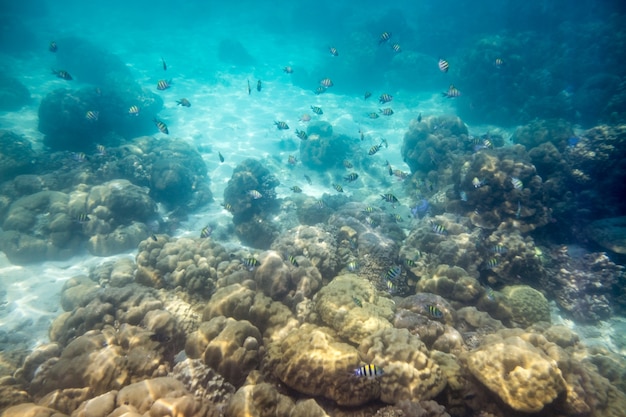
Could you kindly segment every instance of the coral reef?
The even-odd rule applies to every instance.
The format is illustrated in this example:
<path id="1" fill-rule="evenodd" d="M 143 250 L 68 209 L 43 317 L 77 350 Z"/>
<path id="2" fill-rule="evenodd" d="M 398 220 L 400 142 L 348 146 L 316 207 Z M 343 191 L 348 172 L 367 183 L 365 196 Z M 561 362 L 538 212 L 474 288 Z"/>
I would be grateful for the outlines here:
<path id="1" fill-rule="evenodd" d="M 278 225 L 272 223 L 271 218 L 278 209 L 275 189 L 280 183 L 273 174 L 259 162 L 253 159 L 246 159 L 235 168 L 224 192 L 224 204 L 233 213 L 233 221 L 237 235 L 245 244 L 262 249 L 267 249 L 278 233 Z"/>
<path id="2" fill-rule="evenodd" d="M 268 363 L 277 378 L 294 390 L 312 396 L 320 396 L 336 401 L 339 405 L 354 406 L 361 405 L 379 397 L 381 388 L 377 379 L 360 378 L 353 374 L 353 370 L 357 368 L 363 363 L 356 348 L 348 344 L 340 342 L 335 332 L 330 329 L 308 324 L 304 324 L 297 329 L 293 330 L 282 339 L 269 345 L 267 349 Z"/>
<path id="3" fill-rule="evenodd" d="M 31 143 L 27 139 L 7 130 L 0 130 L 0 183 L 13 177 L 19 175 L 33 172 L 35 168 L 32 163 L 35 156 Z"/>
<path id="4" fill-rule="evenodd" d="M 516 323 L 524 327 L 539 322 L 550 322 L 550 310 L 548 301 L 542 293 L 526 285 L 519 285 L 515 286 L 505 286 L 500 291 L 505 298 L 505 306 L 511 310 L 511 320 Z"/>
<path id="5" fill-rule="evenodd" d="M 358 273 L 366 278 L 380 289 L 385 288 L 384 278 L 386 271 L 398 263 L 398 241 L 403 240 L 405 236 L 404 232 L 397 223 L 393 220 L 393 216 L 360 203 L 350 202 L 341 205 L 331 216 L 328 220 L 328 224 L 334 228 L 337 239 L 337 249 L 336 253 L 343 266 L 347 266 L 351 261 L 355 261 L 358 266 Z"/>
<path id="6" fill-rule="evenodd" d="M 328 326 L 335 330 L 339 336 L 356 344 L 360 343 L 367 335 L 382 329 L 387 329 L 392 327 L 390 322 L 393 316 L 393 301 L 380 296 L 372 284 L 352 274 L 338 276 L 318 292 L 314 301 L 314 307 L 321 320 Z"/>
<path id="7" fill-rule="evenodd" d="M 413 120 L 404 136 L 401 152 L 403 160 L 411 168 L 411 172 L 425 174 L 432 170 L 437 170 L 439 166 L 449 165 L 451 154 L 461 149 L 461 144 L 467 142 L 468 129 L 460 118 L 453 116 L 437 116 L 428 118 L 421 122 Z"/>
<path id="8" fill-rule="evenodd" d="M 279 392 L 274 385 L 264 382 L 256 382 L 258 383 L 245 385 L 237 391 L 228 405 L 224 412 L 225 417 L 237 417 L 245 415 L 250 415 L 262 417 L 293 417 L 297 416 L 310 417 L 329 417 L 314 399 L 300 400 L 296 404 L 292 398 Z"/>
<path id="9" fill-rule="evenodd" d="M 479 238 L 476 231 L 471 230 L 471 225 L 468 219 L 448 214 L 434 216 L 427 220 L 425 219 L 417 223 L 403 243 L 401 251 L 403 259 L 411 259 L 416 263 L 409 268 L 415 276 L 426 278 L 435 274 L 435 266 L 443 263 L 449 267 L 456 267 L 464 269 L 467 275 L 476 277 L 482 267 L 480 263 L 481 259 L 476 243 Z"/>
<path id="10" fill-rule="evenodd" d="M 591 253 L 574 247 L 558 246 L 551 251 L 552 264 L 548 268 L 550 272 L 549 277 L 542 281 L 543 286 L 554 295 L 557 303 L 562 310 L 577 321 L 584 323 L 593 323 L 611 317 L 617 307 L 624 308 L 624 290 L 620 284 L 624 278 L 624 266 L 614 264 L 605 253 Z"/>
<path id="11" fill-rule="evenodd" d="M 45 260 L 69 258 L 75 253 L 81 241 L 80 236 L 74 232 L 80 225 L 74 222 L 68 213 L 70 198 L 66 193 L 52 191 L 41 191 L 14 201 L 9 208 L 2 224 L 2 232 L 0 232 L 0 249 L 13 261 L 17 263 L 27 263 Z"/>
<path id="12" fill-rule="evenodd" d="M 314 266 L 324 278 L 329 279 L 337 273 L 339 269 L 337 252 L 338 250 L 335 236 L 331 233 L 332 231 L 326 230 L 319 226 L 299 226 L 293 229 L 289 229 L 277 237 L 277 238 L 272 244 L 271 248 L 281 254 L 285 260 L 289 260 L 289 256 L 294 256 L 298 262 L 305 266 L 303 257 Z"/>
<path id="13" fill-rule="evenodd" d="M 57 56 L 58 64 L 69 70 L 75 79 L 93 84 L 80 90 L 58 89 L 48 94 L 42 101 L 39 108 L 39 130 L 46 135 L 44 139 L 46 145 L 55 150 L 64 150 L 89 151 L 94 148 L 96 143 L 103 143 L 107 145 L 117 145 L 121 138 L 131 138 L 156 131 L 152 120 L 163 106 L 162 99 L 157 95 L 141 87 L 133 78 L 131 71 L 120 58 L 84 39 L 73 37 L 67 37 L 56 41 L 64 46 Z M 94 122 L 85 117 L 88 111 L 99 111 L 98 120 Z M 129 108 L 134 105 L 140 108 L 138 116 L 128 117 Z"/>
<path id="14" fill-rule="evenodd" d="M 328 122 L 322 121 L 317 121 L 309 124 L 307 130 L 308 140 L 300 142 L 300 157 L 303 164 L 311 169 L 324 170 L 335 167 L 341 166 L 343 160 L 349 155 L 355 140 L 345 135 L 341 135 L 333 133 L 333 128 Z"/>
<path id="15" fill-rule="evenodd" d="M 405 329 L 388 328 L 376 331 L 362 341 L 359 346 L 359 350 L 368 363 L 374 363 L 383 368 L 385 373 L 380 378 L 380 399 L 385 403 L 395 404 L 403 400 L 410 400 L 418 398 L 426 400 L 434 398 L 445 388 L 447 381 L 437 364 L 428 355 L 428 350 L 418 337 L 412 335 Z"/>
<path id="16" fill-rule="evenodd" d="M 537 174 L 536 169 L 531 163 L 523 147 L 513 146 L 504 148 L 486 149 L 467 157 L 459 158 L 453 166 L 452 180 L 455 185 L 456 206 L 469 217 L 475 226 L 488 229 L 516 229 L 523 233 L 534 230 L 547 224 L 549 220 L 550 211 L 544 204 L 543 180 Z M 461 197 L 461 192 L 465 193 L 465 202 Z"/>
<path id="17" fill-rule="evenodd" d="M 585 231 L 589 238 L 604 248 L 605 248 L 616 253 L 626 255 L 626 217 L 618 217 L 596 220 L 591 222 Z"/>
<path id="18" fill-rule="evenodd" d="M 263 350 L 263 343 L 260 331 L 249 322 L 244 320 L 238 321 L 234 319 L 219 316 L 200 324 L 198 330 L 188 336 L 185 347 L 186 354 L 193 359 L 201 358 L 205 364 L 215 370 L 230 383 L 237 387 L 242 385 L 249 372 L 258 366 Z"/>
<path id="19" fill-rule="evenodd" d="M 499 396 L 503 401 L 516 410 L 528 413 L 539 412 L 548 404 L 555 400 L 558 395 L 565 391 L 565 381 L 556 363 L 544 354 L 522 339 L 511 337 L 500 343 L 489 344 L 469 353 L 466 358 L 469 371 L 484 385 Z"/>
<path id="20" fill-rule="evenodd" d="M 190 238 L 171 239 L 163 235 L 156 240 L 149 238 L 140 243 L 136 260 L 137 264 L 136 281 L 145 285 L 156 288 L 172 288 L 181 287 L 190 293 L 209 297 L 215 289 L 217 278 L 217 267 L 220 262 L 228 260 L 229 256 L 221 245 L 215 243 L 212 239 Z"/>
<path id="21" fill-rule="evenodd" d="M 29 103 L 31 96 L 28 90 L 18 79 L 1 74 L 0 77 L 0 111 L 11 111 L 20 109 L 23 106 Z"/>

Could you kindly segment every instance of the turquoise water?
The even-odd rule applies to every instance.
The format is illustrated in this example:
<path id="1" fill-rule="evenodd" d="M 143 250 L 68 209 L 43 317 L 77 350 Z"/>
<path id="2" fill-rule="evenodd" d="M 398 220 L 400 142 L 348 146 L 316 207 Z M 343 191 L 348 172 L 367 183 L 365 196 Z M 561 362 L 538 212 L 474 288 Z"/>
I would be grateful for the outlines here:
<path id="1" fill-rule="evenodd" d="M 211 4 L 188 2 L 85 3 L 18 2 L 0 6 L 0 130 L 0 339 L 6 395 L 0 407 L 32 402 L 69 415 L 98 394 L 123 404 L 125 396 L 115 391 L 137 384 L 153 384 L 177 398 L 212 379 L 215 388 L 195 396 L 195 415 L 249 415 L 240 410 L 264 407 L 245 396 L 279 392 L 295 412 L 373 415 L 380 409 L 414 415 L 436 406 L 453 416 L 522 414 L 569 415 L 586 412 L 567 392 L 582 390 L 597 414 L 614 412 L 624 404 L 624 282 L 626 103 L 624 86 L 624 7 L 618 2 L 379 2 L 242 2 Z M 533 406 L 522 390 L 507 396 L 472 364 L 491 350 L 496 364 L 505 364 L 512 345 L 540 363 L 526 375 L 541 377 L 537 368 L 555 366 L 568 383 L 541 386 L 541 406 Z M 444 369 L 443 351 L 458 366 L 466 385 L 460 388 Z M 581 388 L 573 379 L 582 374 L 593 382 Z M 133 410 L 144 414 L 149 408 L 132 401 Z M 46 394 L 73 399 L 55 404 Z M 427 356 L 410 359 L 407 354 L 418 351 Z M 510 363 L 525 362 L 511 352 Z M 611 389 L 610 401 L 598 393 Z M 79 400 L 70 390 L 85 390 Z"/>

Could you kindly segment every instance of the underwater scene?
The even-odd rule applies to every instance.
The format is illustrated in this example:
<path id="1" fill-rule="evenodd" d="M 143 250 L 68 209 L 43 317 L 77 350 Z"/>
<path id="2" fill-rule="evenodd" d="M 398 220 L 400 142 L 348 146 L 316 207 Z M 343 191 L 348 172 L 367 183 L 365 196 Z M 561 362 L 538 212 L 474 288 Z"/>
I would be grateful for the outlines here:
<path id="1" fill-rule="evenodd" d="M 217 2 L 148 0 L 103 2 L 28 0 L 0 4 L 0 417 L 523 417 L 626 417 L 626 5 L 620 0 L 542 1 L 486 0 L 471 3 L 458 0 Z"/>

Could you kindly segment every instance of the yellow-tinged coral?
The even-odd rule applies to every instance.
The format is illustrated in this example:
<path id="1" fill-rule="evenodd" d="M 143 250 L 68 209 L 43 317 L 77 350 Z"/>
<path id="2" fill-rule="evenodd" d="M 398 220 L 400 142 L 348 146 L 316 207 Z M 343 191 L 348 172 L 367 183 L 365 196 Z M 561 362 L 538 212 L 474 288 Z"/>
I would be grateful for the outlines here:
<path id="1" fill-rule="evenodd" d="M 445 388 L 447 381 L 438 365 L 429 357 L 427 348 L 419 338 L 410 334 L 408 330 L 391 328 L 381 330 L 365 339 L 359 346 L 359 350 L 367 361 L 381 367 L 385 372 L 380 378 L 380 399 L 386 403 L 395 404 L 401 400 L 422 399 L 429 399 L 435 397 Z"/>
<path id="2" fill-rule="evenodd" d="M 203 320 L 206 321 L 219 316 L 231 317 L 238 320 L 247 320 L 259 329 L 266 338 L 280 338 L 291 329 L 296 327 L 298 323 L 289 309 L 281 303 L 273 301 L 268 297 L 240 284 L 233 284 L 217 290 L 208 303 L 203 313 Z"/>
<path id="3" fill-rule="evenodd" d="M 480 284 L 476 278 L 472 277 L 462 268 L 456 266 L 452 267 L 448 265 L 442 264 L 437 267 L 433 274 L 427 277 L 422 277 L 416 285 L 416 291 L 421 292 L 428 292 L 440 295 L 452 300 L 464 302 L 470 302 L 476 300 L 481 294 L 483 290 Z"/>
<path id="4" fill-rule="evenodd" d="M 500 292 L 508 299 L 506 304 L 510 309 L 513 321 L 523 326 L 527 326 L 541 321 L 550 322 L 550 310 L 548 300 L 538 291 L 527 285 L 505 286 Z"/>
<path id="5" fill-rule="evenodd" d="M 475 351 L 471 352 L 465 356 L 466 363 L 470 372 L 485 386 L 500 397 L 503 401 L 515 410 L 528 413 L 539 412 L 548 404 L 552 403 L 558 395 L 566 391 L 566 383 L 556 362 L 548 357 L 540 350 L 518 337 L 509 337 L 505 341 L 486 345 Z"/>
<path id="6" fill-rule="evenodd" d="M 224 411 L 225 417 L 329 417 L 315 400 L 311 399 L 299 401 L 297 404 L 288 396 L 278 392 L 275 386 L 268 383 L 263 382 L 252 385 L 245 385 L 237 391 Z"/>
<path id="7" fill-rule="evenodd" d="M 309 324 L 305 324 L 291 332 L 281 340 L 271 343 L 268 347 L 268 366 L 281 381 L 291 388 L 301 393 L 313 396 L 322 396 L 335 401 L 340 405 L 353 406 L 364 404 L 379 397 L 380 387 L 377 378 L 357 377 L 354 373 L 355 369 L 364 364 L 357 350 L 352 346 L 338 341 L 337 335 L 333 330 Z"/>
<path id="8" fill-rule="evenodd" d="M 67 415 L 59 412 L 53 409 L 41 406 L 31 403 L 24 403 L 10 407 L 3 412 L 2 417 L 67 417 Z"/>
<path id="9" fill-rule="evenodd" d="M 191 358 L 202 358 L 205 364 L 216 370 L 229 382 L 236 386 L 240 386 L 250 371 L 258 366 L 260 360 L 263 341 L 259 330 L 249 322 L 245 320 L 238 321 L 234 319 L 218 316 L 200 325 L 199 329 L 188 337 L 184 352 Z"/>
<path id="10" fill-rule="evenodd" d="M 387 298 L 378 296 L 378 292 L 370 282 L 364 280 L 353 274 L 345 274 L 335 278 L 315 296 L 315 309 L 324 323 L 337 331 L 339 335 L 357 344 L 367 336 L 381 329 L 392 328 L 390 321 L 393 319 L 393 301 Z"/>

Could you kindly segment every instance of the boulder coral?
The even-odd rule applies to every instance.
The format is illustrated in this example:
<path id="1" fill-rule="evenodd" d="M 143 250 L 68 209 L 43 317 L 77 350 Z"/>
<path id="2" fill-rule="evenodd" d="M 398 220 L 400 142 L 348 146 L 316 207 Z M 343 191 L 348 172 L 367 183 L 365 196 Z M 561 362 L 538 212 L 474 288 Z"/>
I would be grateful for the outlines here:
<path id="1" fill-rule="evenodd" d="M 35 157 L 35 153 L 29 140 L 17 134 L 7 130 L 0 130 L 0 183 L 15 176 L 29 173 L 35 171 L 32 161 Z"/>
<path id="2" fill-rule="evenodd" d="M 467 142 L 468 129 L 461 119 L 455 116 L 437 116 L 428 118 L 420 122 L 412 120 L 407 131 L 404 136 L 401 151 L 403 160 L 411 169 L 412 173 L 426 174 L 432 170 L 437 170 L 439 165 L 448 165 L 450 154 L 461 149 L 462 144 Z"/>
<path id="3" fill-rule="evenodd" d="M 268 348 L 268 364 L 277 378 L 290 388 L 307 395 L 324 397 L 344 406 L 355 406 L 364 404 L 380 396 L 380 387 L 377 379 L 358 377 L 352 372 L 364 363 L 357 349 L 351 345 L 341 342 L 334 331 L 328 328 L 320 327 L 310 324 L 304 324 L 300 327 L 292 331 L 283 338 L 270 344 Z"/>
<path id="4" fill-rule="evenodd" d="M 450 267 L 459 267 L 466 271 L 467 275 L 477 277 L 480 267 L 481 258 L 475 242 L 478 238 L 477 232 L 472 230 L 470 222 L 465 218 L 448 214 L 431 217 L 428 221 L 424 220 L 420 221 L 412 230 L 402 246 L 401 252 L 404 257 L 411 259 L 417 257 L 410 269 L 416 276 L 427 278 L 435 273 L 435 265 L 444 264 Z M 422 262 L 418 259 L 422 257 L 426 260 Z"/>
<path id="5" fill-rule="evenodd" d="M 512 408 L 518 411 L 529 413 L 539 412 L 548 404 L 552 403 L 559 395 L 565 392 L 565 381 L 555 361 L 551 359 L 530 344 L 518 338 L 508 338 L 505 343 L 496 343 L 484 346 L 477 350 L 469 353 L 466 358 L 469 371 L 484 385 Z"/>
<path id="6" fill-rule="evenodd" d="M 341 166 L 342 162 L 349 153 L 354 140 L 348 136 L 333 133 L 333 129 L 329 122 L 322 121 L 311 122 L 307 129 L 308 140 L 300 142 L 300 156 L 303 164 L 312 169 L 323 170 Z"/>
<path id="7" fill-rule="evenodd" d="M 307 262 L 313 265 L 325 279 L 329 279 L 338 272 L 337 241 L 333 233 L 319 225 L 315 226 L 299 226 L 281 233 L 272 244 L 271 248 L 281 254 L 287 261 L 290 255 L 302 261 L 302 257 L 306 258 Z M 304 266 L 306 262 L 301 262 Z"/>
<path id="8" fill-rule="evenodd" d="M 416 336 L 411 335 L 406 329 L 398 329 L 390 328 L 380 330 L 365 338 L 359 346 L 359 351 L 367 362 L 375 364 L 383 369 L 384 373 L 380 378 L 380 400 L 390 404 L 395 404 L 403 400 L 421 399 L 425 400 L 434 398 L 444 389 L 447 383 L 445 376 L 437 364 L 429 357 L 428 350 L 423 342 Z"/>
<path id="9" fill-rule="evenodd" d="M 247 244 L 258 248 L 267 249 L 279 231 L 278 225 L 272 223 L 271 218 L 279 209 L 275 188 L 281 183 L 268 169 L 255 159 L 246 159 L 235 168 L 224 192 L 224 204 L 233 215 L 233 221 L 238 237 Z"/>
<path id="10" fill-rule="evenodd" d="M 255 287 L 253 282 L 247 280 L 244 285 L 237 283 L 220 288 L 214 293 L 204 309 L 201 319 L 206 322 L 216 317 L 222 316 L 239 320 L 245 320 L 251 323 L 269 340 L 279 339 L 296 327 L 298 323 L 293 314 L 285 305 L 253 290 L 250 286 Z"/>
<path id="11" fill-rule="evenodd" d="M 189 335 L 186 342 L 185 349 L 187 356 L 193 359 L 202 359 L 205 364 L 218 372 L 230 383 L 237 387 L 242 385 L 249 372 L 257 367 L 262 357 L 263 350 L 263 342 L 260 331 L 248 321 L 229 318 L 219 316 L 200 324 L 198 330 Z"/>
<path id="12" fill-rule="evenodd" d="M 511 312 L 511 320 L 516 323 L 524 327 L 540 322 L 550 322 L 550 309 L 548 301 L 542 293 L 526 285 L 518 285 L 514 286 L 506 286 L 502 288 L 500 292 L 505 296 L 505 306 L 509 308 Z"/>
<path id="13" fill-rule="evenodd" d="M 394 304 L 391 299 L 380 296 L 378 292 L 370 282 L 360 279 L 357 275 L 347 274 L 336 277 L 327 285 L 318 292 L 314 300 L 314 308 L 321 320 L 328 326 L 335 330 L 340 337 L 357 345 L 367 336 L 379 330 L 391 328 Z"/>
<path id="14" fill-rule="evenodd" d="M 223 247 L 211 239 L 189 238 L 171 239 L 165 236 L 161 236 L 156 240 L 149 238 L 140 243 L 136 260 L 137 264 L 136 281 L 142 284 L 156 288 L 170 288 L 181 287 L 190 293 L 208 296 L 214 291 L 217 279 L 217 267 L 220 262 L 230 259 Z"/>
<path id="15" fill-rule="evenodd" d="M 550 211 L 545 205 L 542 178 L 537 175 L 536 168 L 530 161 L 523 147 L 517 146 L 482 150 L 470 156 L 459 158 L 453 166 L 452 180 L 455 185 L 456 204 L 470 219 L 474 226 L 489 229 L 503 228 L 520 230 L 522 233 L 534 230 L 547 224 L 550 218 Z M 460 198 L 463 191 L 465 198 Z"/>
<path id="16" fill-rule="evenodd" d="M 227 417 L 239 417 L 245 415 L 263 417 L 329 417 L 314 399 L 304 399 L 296 402 L 290 397 L 278 391 L 274 385 L 266 382 L 260 382 L 253 384 L 249 384 L 242 387 L 237 391 L 223 413 Z"/>
<path id="17" fill-rule="evenodd" d="M 0 243 L 0 249 L 13 261 L 17 263 L 28 263 L 45 260 L 59 260 L 68 258 L 76 252 L 81 242 L 80 233 L 74 233 L 81 228 L 68 213 L 68 207 L 70 199 L 67 194 L 56 191 L 41 191 L 14 201 L 9 207 L 3 222 Z"/>

